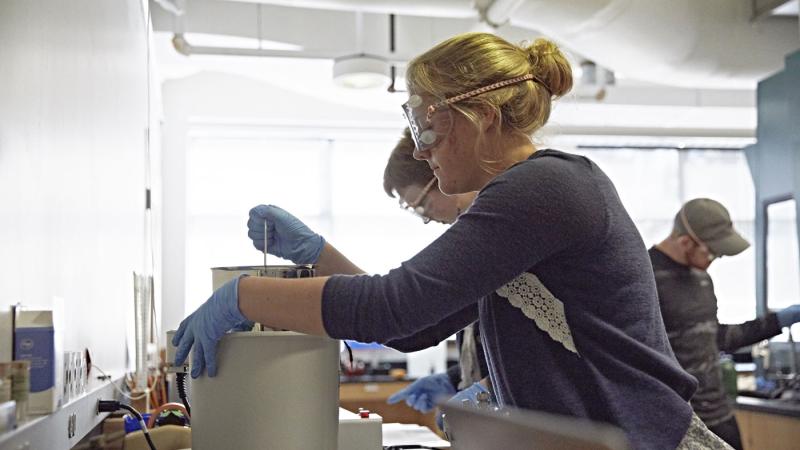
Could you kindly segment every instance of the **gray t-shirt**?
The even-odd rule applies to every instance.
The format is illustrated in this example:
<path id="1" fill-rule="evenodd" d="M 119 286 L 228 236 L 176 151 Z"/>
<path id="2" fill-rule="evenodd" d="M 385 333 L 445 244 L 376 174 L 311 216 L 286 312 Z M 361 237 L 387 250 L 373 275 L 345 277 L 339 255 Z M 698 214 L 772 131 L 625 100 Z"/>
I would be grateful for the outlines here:
<path id="1" fill-rule="evenodd" d="M 331 337 L 392 343 L 394 347 L 409 350 L 433 344 L 479 318 L 492 384 L 499 404 L 591 419 L 619 426 L 626 432 L 634 448 L 674 449 L 686 433 L 692 413 L 688 402 L 698 383 L 679 366 L 669 346 L 659 307 L 652 268 L 645 245 L 607 176 L 588 158 L 552 150 L 542 150 L 494 178 L 479 194 L 470 208 L 437 240 L 401 266 L 382 276 L 334 276 L 324 286 L 322 312 L 325 329 Z"/>
<path id="2" fill-rule="evenodd" d="M 708 273 L 678 263 L 653 246 L 649 251 L 654 270 L 662 315 L 669 340 L 679 362 L 684 369 L 698 380 L 700 386 L 691 400 L 692 408 L 708 427 L 714 427 L 731 419 L 734 415 L 733 408 L 724 388 L 719 360 L 720 351 L 732 352 L 741 347 L 753 344 L 781 333 L 776 314 L 771 313 L 763 317 L 739 324 L 719 324 L 717 316 L 717 301 L 712 280 Z"/>

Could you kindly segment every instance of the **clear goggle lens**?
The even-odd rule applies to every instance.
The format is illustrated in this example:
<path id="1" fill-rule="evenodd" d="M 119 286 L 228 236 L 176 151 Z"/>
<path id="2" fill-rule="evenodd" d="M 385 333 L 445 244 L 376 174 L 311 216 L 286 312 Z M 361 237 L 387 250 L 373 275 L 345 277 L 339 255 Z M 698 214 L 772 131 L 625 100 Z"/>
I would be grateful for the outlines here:
<path id="1" fill-rule="evenodd" d="M 420 95 L 412 95 L 406 103 L 402 105 L 405 116 L 417 151 L 424 151 L 434 147 L 444 137 L 448 135 L 452 128 L 452 111 L 446 107 L 439 107 L 429 113 L 429 107 L 434 103 L 426 103 Z"/>

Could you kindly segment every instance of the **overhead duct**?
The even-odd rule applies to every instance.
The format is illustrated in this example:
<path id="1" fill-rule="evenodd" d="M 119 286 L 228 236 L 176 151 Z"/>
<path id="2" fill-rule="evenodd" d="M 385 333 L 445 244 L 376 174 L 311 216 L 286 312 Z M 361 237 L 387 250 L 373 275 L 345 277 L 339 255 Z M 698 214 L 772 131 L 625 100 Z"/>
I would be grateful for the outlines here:
<path id="1" fill-rule="evenodd" d="M 752 24 L 752 4 L 750 0 L 665 0 L 641 2 L 629 0 L 574 0 L 566 3 L 556 0 L 526 0 L 510 19 L 513 25 L 537 30 L 580 53 L 626 77 L 679 86 L 713 88 L 754 88 L 757 81 L 782 68 L 785 55 L 800 47 L 796 20 L 779 18 Z"/>

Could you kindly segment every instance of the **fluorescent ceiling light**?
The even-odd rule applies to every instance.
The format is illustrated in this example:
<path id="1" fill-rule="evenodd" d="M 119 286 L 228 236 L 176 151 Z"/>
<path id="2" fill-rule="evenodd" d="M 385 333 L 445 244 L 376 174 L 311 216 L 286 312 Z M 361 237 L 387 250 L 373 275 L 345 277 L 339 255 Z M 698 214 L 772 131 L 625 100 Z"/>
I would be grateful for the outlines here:
<path id="1" fill-rule="evenodd" d="M 390 63 L 385 59 L 378 56 L 362 54 L 338 58 L 334 61 L 333 72 L 334 81 L 339 85 L 345 87 L 359 89 L 383 87 L 384 88 L 388 86 L 391 80 L 390 75 Z"/>
<path id="2" fill-rule="evenodd" d="M 185 37 L 187 41 L 191 42 L 193 46 L 204 47 L 228 47 L 233 48 L 262 49 L 272 50 L 299 51 L 305 50 L 302 46 L 284 42 L 267 40 L 261 40 L 259 45 L 259 39 L 218 34 L 200 33 L 185 33 Z"/>

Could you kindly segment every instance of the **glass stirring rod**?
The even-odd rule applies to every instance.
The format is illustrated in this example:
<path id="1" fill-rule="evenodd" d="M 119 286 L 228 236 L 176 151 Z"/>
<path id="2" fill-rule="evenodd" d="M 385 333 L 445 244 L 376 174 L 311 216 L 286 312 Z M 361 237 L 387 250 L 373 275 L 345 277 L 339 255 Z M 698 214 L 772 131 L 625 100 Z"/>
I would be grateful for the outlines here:
<path id="1" fill-rule="evenodd" d="M 267 261 L 267 252 L 268 234 L 268 230 L 267 221 L 265 217 L 264 228 L 264 238 L 263 245 L 264 243 L 263 254 L 263 266 L 264 264 L 263 276 L 268 276 Z M 267 331 L 272 329 L 266 327 L 262 324 L 254 324 L 256 330 L 263 331 Z"/>
<path id="2" fill-rule="evenodd" d="M 267 270 L 267 246 L 268 238 L 267 233 L 268 231 L 267 222 L 265 218 L 264 227 L 264 240 L 263 245 L 264 243 L 263 252 L 263 263 L 265 271 Z"/>

